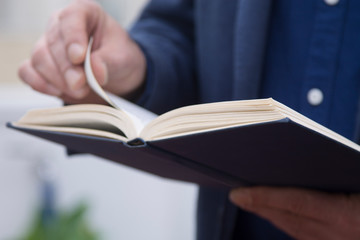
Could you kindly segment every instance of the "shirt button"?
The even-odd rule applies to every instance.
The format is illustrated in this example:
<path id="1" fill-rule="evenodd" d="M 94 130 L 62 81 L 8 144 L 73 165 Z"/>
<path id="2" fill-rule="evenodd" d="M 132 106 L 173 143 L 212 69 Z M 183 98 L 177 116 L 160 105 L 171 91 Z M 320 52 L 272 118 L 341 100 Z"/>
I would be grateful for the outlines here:
<path id="1" fill-rule="evenodd" d="M 340 0 L 324 0 L 325 3 L 330 6 L 333 6 L 339 3 Z"/>
<path id="2" fill-rule="evenodd" d="M 309 103 L 310 104 L 314 106 L 320 105 L 322 103 L 323 99 L 323 94 L 321 90 L 317 88 L 313 88 L 311 89 L 310 89 L 307 95 L 307 99 Z"/>

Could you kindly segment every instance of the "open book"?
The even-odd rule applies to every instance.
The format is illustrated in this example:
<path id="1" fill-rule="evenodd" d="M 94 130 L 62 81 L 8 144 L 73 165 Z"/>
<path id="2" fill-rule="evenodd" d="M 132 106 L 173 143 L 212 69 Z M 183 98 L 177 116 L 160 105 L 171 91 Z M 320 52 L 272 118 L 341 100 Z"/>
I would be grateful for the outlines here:
<path id="1" fill-rule="evenodd" d="M 74 105 L 48 109 L 31 110 L 16 122 L 10 123 L 10 127 L 59 143 L 74 151 L 94 154 L 120 163 L 164 177 L 208 185 L 234 187 L 244 185 L 265 185 L 306 187 L 330 191 L 360 192 L 360 146 L 298 113 L 273 99 L 264 99 L 222 102 L 195 105 L 179 108 L 158 116 L 123 100 L 111 98 L 99 87 L 93 75 L 87 58 L 85 68 L 89 83 L 98 94 L 115 107 L 90 104 Z M 120 100 L 119 107 L 115 103 Z"/>
<path id="2" fill-rule="evenodd" d="M 151 141 L 177 137 L 212 131 L 275 121 L 281 120 L 287 118 L 303 126 L 335 140 L 360 152 L 360 146 L 315 122 L 294 111 L 282 104 L 270 98 L 271 99 L 264 99 L 221 102 L 188 106 L 173 110 L 158 117 L 149 114 L 147 119 L 137 119 L 136 115 L 133 115 L 121 110 L 109 106 L 93 104 L 87 104 L 73 105 L 48 109 L 31 110 L 18 121 L 12 124 L 15 126 L 24 127 L 41 130 L 72 133 L 114 139 L 126 142 L 131 142 L 136 139 L 141 139 L 145 141 Z"/>

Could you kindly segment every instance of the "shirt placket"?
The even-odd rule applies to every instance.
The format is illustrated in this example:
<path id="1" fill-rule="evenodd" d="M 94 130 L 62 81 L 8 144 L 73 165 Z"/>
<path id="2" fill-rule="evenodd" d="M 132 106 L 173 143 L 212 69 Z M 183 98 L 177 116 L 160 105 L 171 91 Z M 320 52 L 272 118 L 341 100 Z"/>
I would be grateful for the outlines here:
<path id="1" fill-rule="evenodd" d="M 347 0 L 340 0 L 335 4 L 329 4 L 324 1 L 318 1 L 318 10 L 314 22 L 314 27 L 309 49 L 309 58 L 308 63 L 302 84 L 300 111 L 305 115 L 326 126 L 329 122 L 329 120 L 332 102 L 332 96 L 334 93 L 334 84 L 337 76 L 337 72 L 339 57 L 339 53 L 342 41 L 346 10 Z"/>

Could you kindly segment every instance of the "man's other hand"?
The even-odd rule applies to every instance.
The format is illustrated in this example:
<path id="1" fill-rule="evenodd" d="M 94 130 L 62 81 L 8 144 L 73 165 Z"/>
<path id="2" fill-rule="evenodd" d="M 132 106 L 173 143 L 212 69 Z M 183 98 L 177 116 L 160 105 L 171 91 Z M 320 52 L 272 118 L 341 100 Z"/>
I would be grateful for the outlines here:
<path id="1" fill-rule="evenodd" d="M 310 240 L 314 239 L 318 240 L 322 239 L 326 240 L 337 239 L 360 239 L 360 195 L 333 194 L 301 189 L 289 188 L 261 187 L 253 187 L 249 188 L 240 188 L 233 190 L 230 194 L 231 201 L 238 206 L 246 210 L 254 213 L 268 220 L 288 234 L 296 239 L 306 239 Z"/>

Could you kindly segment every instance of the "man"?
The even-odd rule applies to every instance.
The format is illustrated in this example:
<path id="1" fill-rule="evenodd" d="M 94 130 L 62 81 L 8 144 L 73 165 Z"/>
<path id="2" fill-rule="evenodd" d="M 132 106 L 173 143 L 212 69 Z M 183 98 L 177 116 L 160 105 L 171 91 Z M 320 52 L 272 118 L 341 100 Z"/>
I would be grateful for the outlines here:
<path id="1" fill-rule="evenodd" d="M 41 37 L 30 59 L 23 63 L 19 71 L 20 77 L 34 89 L 44 93 L 60 97 L 68 103 L 98 101 L 87 85 L 82 65 L 90 34 L 95 38 L 91 57 L 95 75 L 102 86 L 107 90 L 137 102 L 158 113 L 184 105 L 203 102 L 264 97 L 271 96 L 345 136 L 354 139 L 358 121 L 357 116 L 360 85 L 360 58 L 359 35 L 360 19 L 356 10 L 360 8 L 360 3 L 355 0 L 326 1 L 318 0 L 297 1 L 283 0 L 274 1 L 260 0 L 153 0 L 146 8 L 129 34 L 125 31 L 95 3 L 89 0 L 79 0 L 54 15 L 45 34 Z M 229 193 L 209 188 L 200 188 L 198 212 L 198 239 L 288 239 L 292 237 L 298 239 L 360 239 L 360 195 L 332 194 L 301 189 L 266 187 L 259 187 L 234 189 L 230 194 L 231 201 L 245 211 L 241 210 L 228 201 Z"/>

